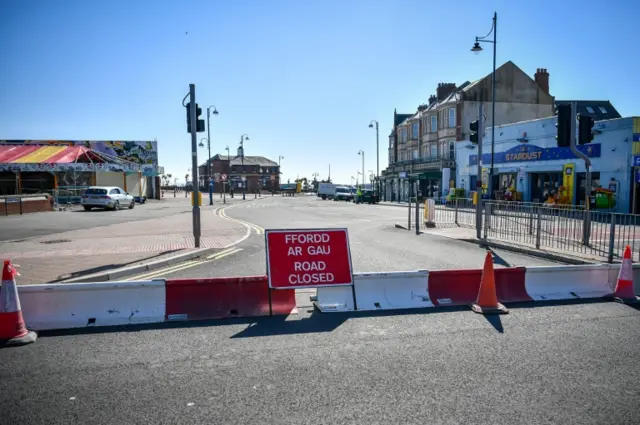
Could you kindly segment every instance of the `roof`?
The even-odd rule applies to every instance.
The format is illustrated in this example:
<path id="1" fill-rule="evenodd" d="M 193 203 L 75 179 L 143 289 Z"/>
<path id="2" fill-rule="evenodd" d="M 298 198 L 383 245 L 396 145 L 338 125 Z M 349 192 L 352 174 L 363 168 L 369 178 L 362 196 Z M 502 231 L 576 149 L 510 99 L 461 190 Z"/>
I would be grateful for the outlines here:
<path id="1" fill-rule="evenodd" d="M 556 100 L 555 105 L 556 109 L 560 104 L 575 102 L 577 103 L 577 113 L 583 115 L 588 115 L 594 118 L 595 122 L 596 121 L 621 118 L 621 116 L 611 103 L 610 101 L 606 100 Z"/>
<path id="2" fill-rule="evenodd" d="M 0 163 L 29 164 L 37 163 L 62 164 L 80 162 L 104 162 L 100 155 L 85 147 L 79 146 L 52 146 L 30 145 L 22 145 L 18 146 L 12 145 L 0 145 Z"/>
<path id="3" fill-rule="evenodd" d="M 278 163 L 267 158 L 260 156 L 244 156 L 244 161 L 240 157 L 234 156 L 230 156 L 217 154 L 211 158 L 217 160 L 227 161 L 231 158 L 231 165 L 241 165 L 244 163 L 244 165 L 255 165 L 263 167 L 277 167 Z M 206 162 L 199 166 L 207 166 Z"/>
<path id="4" fill-rule="evenodd" d="M 410 114 L 395 114 L 394 124 L 394 128 L 396 127 L 406 120 L 414 115 L 413 113 L 408 113 Z"/>

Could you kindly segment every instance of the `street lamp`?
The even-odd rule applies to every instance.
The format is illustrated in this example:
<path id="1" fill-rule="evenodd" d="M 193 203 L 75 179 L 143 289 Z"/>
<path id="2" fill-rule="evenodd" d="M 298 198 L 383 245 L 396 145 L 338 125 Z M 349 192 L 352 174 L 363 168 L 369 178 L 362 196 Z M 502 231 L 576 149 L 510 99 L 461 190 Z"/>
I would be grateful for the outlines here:
<path id="1" fill-rule="evenodd" d="M 242 176 L 243 200 L 245 200 L 246 192 L 246 179 L 244 173 L 244 150 L 243 146 L 244 140 L 249 140 L 249 136 L 246 134 L 242 134 L 239 149 L 239 153 L 241 158 L 242 170 Z"/>
<path id="2" fill-rule="evenodd" d="M 473 52 L 477 54 L 483 50 L 480 44 L 481 42 L 492 43 L 493 45 L 493 61 L 492 84 L 492 111 L 491 116 L 492 123 L 491 146 L 491 160 L 488 187 L 489 198 L 492 198 L 493 185 L 494 163 L 495 128 L 495 103 L 496 81 L 496 47 L 497 43 L 496 39 L 497 25 L 497 12 L 494 12 L 492 27 L 489 33 L 483 37 L 476 37 L 474 45 L 471 50 Z M 493 40 L 489 40 L 488 37 L 493 33 Z M 482 135 L 480 135 L 479 143 L 482 143 Z M 481 176 L 477 176 L 480 182 Z M 483 116 L 478 118 L 482 120 Z M 478 161 L 482 160 L 480 157 Z"/>
<path id="3" fill-rule="evenodd" d="M 359 150 L 358 154 L 362 156 L 362 171 L 361 173 L 363 177 L 363 184 L 364 182 L 364 173 L 365 165 L 364 167 L 365 157 L 365 152 L 363 150 Z"/>
<path id="4" fill-rule="evenodd" d="M 230 178 L 231 176 L 231 165 L 230 150 L 228 145 L 224 148 L 227 152 L 227 160 L 229 164 L 228 174 L 226 180 L 224 179 L 222 180 L 223 190 L 223 204 L 226 204 L 226 187 L 225 185 Z M 230 182 L 227 184 L 231 184 Z"/>
<path id="5" fill-rule="evenodd" d="M 210 178 L 211 176 L 211 150 L 210 139 L 211 141 L 210 134 L 210 115 L 212 114 L 217 116 L 219 114 L 215 106 L 211 105 L 211 106 L 207 107 L 207 136 L 208 158 L 208 164 L 207 171 Z M 211 109 L 213 109 L 212 113 Z"/>
<path id="6" fill-rule="evenodd" d="M 374 124 L 375 122 L 376 138 L 376 177 L 379 185 L 380 176 L 379 175 L 379 124 L 377 120 L 371 120 L 370 125 L 369 123 L 369 128 L 374 128 Z M 379 188 L 377 188 L 378 194 L 378 196 L 380 196 L 379 192 Z"/>

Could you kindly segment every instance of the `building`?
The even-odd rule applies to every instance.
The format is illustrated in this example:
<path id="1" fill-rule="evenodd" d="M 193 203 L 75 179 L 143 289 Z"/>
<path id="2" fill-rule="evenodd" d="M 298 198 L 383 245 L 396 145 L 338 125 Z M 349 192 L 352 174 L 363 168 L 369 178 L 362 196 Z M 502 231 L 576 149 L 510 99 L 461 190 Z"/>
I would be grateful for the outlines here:
<path id="1" fill-rule="evenodd" d="M 605 101 L 601 100 L 597 101 L 581 100 L 555 100 L 555 106 L 557 110 L 558 105 L 575 102 L 577 107 L 577 114 L 591 116 L 596 121 L 622 118 L 610 101 Z"/>
<path id="2" fill-rule="evenodd" d="M 494 161 L 498 184 L 495 197 L 502 200 L 507 190 L 516 193 L 514 199 L 529 202 L 544 202 L 553 192 L 565 198 L 567 203 L 584 206 L 586 173 L 584 161 L 576 157 L 568 147 L 557 147 L 556 116 L 551 117 L 496 127 Z M 579 145 L 578 149 L 585 153 L 592 161 L 592 187 L 610 191 L 615 203 L 608 209 L 621 213 L 640 212 L 640 117 L 630 117 L 610 120 L 597 121 L 593 127 L 594 139 L 590 144 Z M 457 150 L 456 187 L 464 188 L 467 195 L 477 186 L 477 145 L 460 143 Z M 483 138 L 483 164 L 490 164 L 491 128 L 487 128 Z M 486 190 L 488 168 L 484 167 L 482 185 Z M 596 208 L 602 207 L 596 202 Z"/>
<path id="3" fill-rule="evenodd" d="M 277 162 L 273 161 L 261 156 L 253 156 L 235 157 L 217 154 L 211 158 L 211 173 L 213 177 L 215 192 L 222 192 L 223 188 L 223 183 L 227 184 L 226 189 L 228 192 L 230 184 L 234 190 L 242 190 L 243 184 L 242 178 L 246 177 L 246 191 L 250 193 L 263 190 L 270 191 L 275 191 L 279 190 L 280 180 L 280 168 Z M 208 175 L 207 162 L 199 166 L 199 173 L 201 184 L 204 185 Z"/>
<path id="4" fill-rule="evenodd" d="M 483 103 L 486 123 L 491 123 L 492 79 L 490 74 L 474 82 L 466 82 L 459 86 L 453 83 L 440 83 L 436 90 L 436 94 L 431 96 L 427 104 L 419 106 L 416 113 L 394 126 L 395 137 L 390 139 L 390 150 L 398 153 L 387 169 L 382 172 L 383 198 L 387 200 L 406 200 L 408 193 L 408 181 L 400 177 L 400 173 L 405 173 L 413 180 L 418 182 L 418 189 L 423 197 L 444 196 L 453 183 L 455 174 L 457 145 L 469 140 L 468 128 L 470 123 L 478 118 L 478 104 Z M 496 69 L 496 125 L 504 124 L 551 116 L 554 112 L 554 99 L 549 93 L 549 75 L 546 69 L 538 69 L 533 79 L 510 61 L 509 61 Z"/>
<path id="5" fill-rule="evenodd" d="M 120 187 L 137 197 L 159 198 L 159 175 L 165 171 L 158 164 L 157 141 L 77 141 L 45 140 L 0 140 L 0 195 L 13 195 L 43 193 L 57 194 L 60 202 L 75 202 L 88 186 L 96 185 Z"/>

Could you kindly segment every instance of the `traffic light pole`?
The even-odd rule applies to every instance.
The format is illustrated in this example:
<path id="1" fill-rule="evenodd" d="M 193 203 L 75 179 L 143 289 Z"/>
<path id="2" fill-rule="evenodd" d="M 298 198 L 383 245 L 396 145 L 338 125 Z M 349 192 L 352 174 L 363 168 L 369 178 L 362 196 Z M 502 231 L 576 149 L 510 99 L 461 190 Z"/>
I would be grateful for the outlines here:
<path id="1" fill-rule="evenodd" d="M 197 149 L 197 124 L 195 90 L 195 85 L 190 83 L 190 102 L 189 106 L 190 110 L 190 126 L 192 130 L 191 135 L 192 170 L 193 192 L 193 207 L 192 211 L 193 217 L 193 233 L 196 248 L 200 248 L 200 240 L 201 230 L 200 226 L 199 187 L 198 172 Z"/>
<path id="2" fill-rule="evenodd" d="M 477 134 L 478 140 L 478 149 L 477 172 L 476 191 L 477 195 L 476 214 L 476 237 L 481 240 L 482 222 L 482 169 L 483 141 L 483 103 L 479 101 L 478 118 L 478 130 Z"/>
<path id="3" fill-rule="evenodd" d="M 586 172 L 585 193 L 585 202 L 586 212 L 583 221 L 583 245 L 589 245 L 590 239 L 590 226 L 591 218 L 590 205 L 591 183 L 591 171 L 590 173 L 591 162 L 588 156 L 578 150 L 576 146 L 576 133 L 577 111 L 577 102 L 571 102 L 570 137 L 570 148 L 575 156 L 584 160 Z"/>

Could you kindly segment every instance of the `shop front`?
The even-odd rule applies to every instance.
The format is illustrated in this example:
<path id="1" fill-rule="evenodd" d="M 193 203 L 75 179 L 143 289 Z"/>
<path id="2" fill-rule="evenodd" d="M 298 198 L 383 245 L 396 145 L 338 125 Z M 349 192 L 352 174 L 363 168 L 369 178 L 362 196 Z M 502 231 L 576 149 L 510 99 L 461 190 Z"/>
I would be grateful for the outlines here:
<path id="1" fill-rule="evenodd" d="M 555 138 L 555 118 L 545 119 L 499 127 L 495 140 L 493 187 L 492 199 L 566 205 L 585 205 L 587 174 L 584 160 L 575 156 L 570 148 L 558 147 Z M 629 118 L 596 123 L 596 136 L 592 143 L 577 146 L 578 150 L 587 156 L 591 162 L 591 192 L 589 196 L 591 208 L 619 212 L 629 212 L 632 203 L 631 198 L 637 189 L 636 199 L 640 198 L 640 172 L 633 174 L 629 160 L 631 156 L 631 146 L 629 134 Z M 471 191 L 476 189 L 478 161 L 477 148 L 466 145 L 458 148 L 458 168 L 456 179 L 458 185 L 466 185 Z M 484 136 L 482 163 L 482 188 L 487 191 L 492 158 L 489 134 Z M 640 169 L 640 147 L 638 147 L 638 169 Z M 631 189 L 633 181 L 637 181 L 635 189 Z"/>

